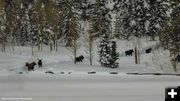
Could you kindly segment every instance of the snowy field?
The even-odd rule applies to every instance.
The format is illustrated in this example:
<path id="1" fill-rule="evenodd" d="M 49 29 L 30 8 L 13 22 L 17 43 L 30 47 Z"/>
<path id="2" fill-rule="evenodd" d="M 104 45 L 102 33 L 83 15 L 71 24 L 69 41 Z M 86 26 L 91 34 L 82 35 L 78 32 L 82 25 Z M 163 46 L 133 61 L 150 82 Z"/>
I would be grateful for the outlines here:
<path id="1" fill-rule="evenodd" d="M 38 52 L 36 47 L 34 50 L 34 56 L 31 55 L 31 47 L 15 47 L 15 52 L 11 51 L 11 47 L 8 47 L 6 53 L 0 53 L 0 101 L 24 101 L 28 100 L 37 101 L 164 101 L 165 95 L 165 88 L 173 86 L 180 86 L 180 76 L 168 76 L 162 75 L 158 76 L 148 75 L 150 76 L 144 75 L 139 76 L 137 75 L 128 75 L 125 73 L 170 73 L 174 74 L 173 69 L 170 64 L 167 51 L 156 49 L 150 54 L 145 54 L 143 49 L 157 44 L 151 43 L 143 43 L 141 51 L 141 64 L 135 65 L 134 61 L 134 57 L 124 55 L 124 51 L 130 49 L 134 45 L 125 41 L 123 42 L 119 42 L 118 49 L 120 53 L 119 68 L 115 69 L 101 67 L 98 62 L 98 57 L 96 52 L 93 61 L 93 66 L 89 66 L 88 60 L 87 56 L 83 62 L 76 65 L 73 64 L 72 60 L 72 56 L 70 52 L 64 47 L 59 47 L 58 52 L 50 52 L 49 47 L 45 46 L 43 52 Z M 36 65 L 35 67 L 35 71 L 27 72 L 27 69 L 25 67 L 25 62 L 29 62 L 36 61 L 38 57 L 43 59 L 43 68 L 39 69 Z M 78 55 L 86 55 L 83 49 L 78 50 Z M 47 71 L 51 71 L 55 74 L 50 74 L 44 73 Z M 97 72 L 94 74 L 87 74 L 92 71 Z M 110 72 L 118 72 L 118 74 L 110 74 Z M 19 98 L 30 98 L 28 99 L 17 99 Z M 179 67 L 177 72 L 179 74 Z M 10 98 L 16 98 L 13 100 Z"/>
<path id="2" fill-rule="evenodd" d="M 81 73 L 87 74 L 87 72 L 94 71 L 98 73 L 102 74 L 114 71 L 122 73 L 174 73 L 173 68 L 171 64 L 169 59 L 169 55 L 168 51 L 165 51 L 161 49 L 153 49 L 152 53 L 148 54 L 145 53 L 145 49 L 149 47 L 154 47 L 156 44 L 156 42 L 147 42 L 144 40 L 142 40 L 141 45 L 141 64 L 136 65 L 134 61 L 135 61 L 134 56 L 125 56 L 124 52 L 129 49 L 133 49 L 133 42 L 123 41 L 119 41 L 118 44 L 118 51 L 120 54 L 119 64 L 119 68 L 115 69 L 101 67 L 98 61 L 97 47 L 94 47 L 94 52 L 95 52 L 93 60 L 93 66 L 90 66 L 89 63 L 88 56 L 85 51 L 86 49 L 83 47 L 78 50 L 78 56 L 84 54 L 85 58 L 82 63 L 78 63 L 74 66 L 72 58 L 73 56 L 72 54 L 67 48 L 63 47 L 59 47 L 57 52 L 50 52 L 49 47 L 47 46 L 42 47 L 44 48 L 42 52 L 38 52 L 37 48 L 34 48 L 34 56 L 31 55 L 31 47 L 22 47 L 16 46 L 14 52 L 12 51 L 12 47 L 7 47 L 7 52 L 5 53 L 0 52 L 0 75 L 4 75 L 19 74 L 19 72 L 22 72 L 26 74 L 25 62 L 28 62 L 37 61 L 37 58 L 41 58 L 43 62 L 43 67 L 44 68 L 40 69 L 36 66 L 35 65 L 35 70 L 33 73 L 45 74 L 46 71 L 52 71 L 56 74 L 61 74 L 59 73 L 63 72 L 67 73 L 70 72 L 73 74 L 83 74 Z M 179 74 L 180 68 L 176 68 Z"/>
<path id="3" fill-rule="evenodd" d="M 165 87 L 179 86 L 180 82 L 180 77 L 176 76 L 129 76 L 121 74 L 115 75 L 86 75 L 72 74 L 70 75 L 48 75 L 44 76 L 34 75 L 16 75 L 5 77 L 0 77 L 0 97 L 1 97 L 0 101 L 164 101 L 165 97 Z M 24 98 L 24 100 L 17 100 L 17 98 Z M 9 98 L 16 98 L 16 100 L 8 99 Z"/>

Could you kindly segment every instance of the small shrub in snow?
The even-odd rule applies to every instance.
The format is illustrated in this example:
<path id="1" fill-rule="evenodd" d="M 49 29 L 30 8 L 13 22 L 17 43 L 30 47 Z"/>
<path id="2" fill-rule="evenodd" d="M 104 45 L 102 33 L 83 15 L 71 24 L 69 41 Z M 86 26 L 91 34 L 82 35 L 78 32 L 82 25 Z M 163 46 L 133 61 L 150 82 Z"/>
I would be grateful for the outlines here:
<path id="1" fill-rule="evenodd" d="M 45 73 L 54 74 L 54 72 L 53 72 L 49 70 L 50 71 L 46 71 Z"/>
<path id="2" fill-rule="evenodd" d="M 88 72 L 88 74 L 95 74 L 97 72 L 93 71 L 92 72 Z"/>
<path id="3" fill-rule="evenodd" d="M 23 72 L 19 72 L 19 74 L 23 74 Z"/>
<path id="4" fill-rule="evenodd" d="M 110 72 L 110 74 L 118 74 L 118 72 L 117 72 L 113 71 L 115 72 Z"/>
<path id="5" fill-rule="evenodd" d="M 97 73 L 93 70 L 92 69 L 89 73 L 88 71 L 88 74 L 93 74 Z"/>

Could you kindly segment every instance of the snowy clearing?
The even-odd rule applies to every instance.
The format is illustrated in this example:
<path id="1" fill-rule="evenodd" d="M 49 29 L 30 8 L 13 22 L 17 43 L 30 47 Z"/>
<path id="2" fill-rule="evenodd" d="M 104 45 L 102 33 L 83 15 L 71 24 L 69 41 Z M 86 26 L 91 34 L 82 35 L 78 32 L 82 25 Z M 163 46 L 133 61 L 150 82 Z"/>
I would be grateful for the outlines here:
<path id="1" fill-rule="evenodd" d="M 133 46 L 133 42 L 121 41 L 118 42 L 118 52 L 120 52 L 119 67 L 119 68 L 114 69 L 101 67 L 98 61 L 97 47 L 94 47 L 95 54 L 94 55 L 93 62 L 93 66 L 89 65 L 88 55 L 84 52 L 84 48 L 79 49 L 78 52 L 78 56 L 80 55 L 84 55 L 85 59 L 81 62 L 74 65 L 72 59 L 72 53 L 69 51 L 64 47 L 59 47 L 57 52 L 52 52 L 50 51 L 48 46 L 44 46 L 44 50 L 42 52 L 38 52 L 37 48 L 34 49 L 34 56 L 31 55 L 31 48 L 29 47 L 21 47 L 17 46 L 16 45 L 14 53 L 11 48 L 12 47 L 8 47 L 6 53 L 0 53 L 0 76 L 7 75 L 16 74 L 20 74 L 18 73 L 22 72 L 26 74 L 27 68 L 25 68 L 25 62 L 31 62 L 36 61 L 37 63 L 37 58 L 41 58 L 43 62 L 43 68 L 39 70 L 38 66 L 35 66 L 35 70 L 33 73 L 45 74 L 46 71 L 52 71 L 56 74 L 59 74 L 63 72 L 67 73 L 70 72 L 73 74 L 87 74 L 87 72 L 96 71 L 94 72 L 99 72 L 107 74 L 110 72 L 114 72 L 115 71 L 121 73 L 174 73 L 174 71 L 169 59 L 169 56 L 168 51 L 165 51 L 161 49 L 154 49 L 153 53 L 148 54 L 144 53 L 145 49 L 148 47 L 152 47 L 157 44 L 155 43 L 157 42 L 148 42 L 148 43 L 144 40 L 142 40 L 141 57 L 141 64 L 137 64 L 137 66 L 134 62 L 134 56 L 125 56 L 124 54 L 125 50 L 131 49 Z M 180 68 L 177 68 L 178 74 L 179 72 Z"/>
<path id="2" fill-rule="evenodd" d="M 98 58 L 97 53 L 93 60 L 93 66 L 89 66 L 88 60 L 87 58 L 81 63 L 74 65 L 71 58 L 71 53 L 64 47 L 59 47 L 58 52 L 50 52 L 47 46 L 43 52 L 38 52 L 35 47 L 34 57 L 31 54 L 30 47 L 16 47 L 16 51 L 13 53 L 10 49 L 5 53 L 0 53 L 0 101 L 10 101 L 11 98 L 16 98 L 16 100 L 25 101 L 29 99 L 17 99 L 20 98 L 31 98 L 28 100 L 37 101 L 96 101 L 159 101 L 164 101 L 165 97 L 165 88 L 173 86 L 179 86 L 180 82 L 180 76 L 155 75 L 157 76 L 149 75 L 128 75 L 125 73 L 170 73 L 174 74 L 172 67 L 169 67 L 169 63 L 167 61 L 168 58 L 162 58 L 163 57 L 168 57 L 168 55 L 164 55 L 161 50 L 156 50 L 154 53 L 148 54 L 141 53 L 141 64 L 137 65 L 134 64 L 134 57 L 128 56 L 124 56 L 123 52 L 128 49 L 132 46 L 127 47 L 119 44 L 118 50 L 121 54 L 119 62 L 120 67 L 116 69 L 101 67 L 98 62 Z M 25 62 L 29 62 L 36 61 L 38 57 L 43 59 L 43 68 L 41 69 L 35 66 L 35 71 L 26 72 L 28 71 L 25 67 Z M 157 57 L 162 55 L 161 59 L 157 58 L 155 59 L 159 59 L 158 64 L 154 63 L 151 58 L 158 53 Z M 44 73 L 51 70 L 54 74 Z M 78 55 L 82 53 L 83 49 L 80 49 Z M 159 64 L 163 65 L 163 70 L 159 65 Z M 110 72 L 115 73 L 119 74 L 110 74 Z M 96 72 L 93 74 L 88 74 L 88 73 Z"/>

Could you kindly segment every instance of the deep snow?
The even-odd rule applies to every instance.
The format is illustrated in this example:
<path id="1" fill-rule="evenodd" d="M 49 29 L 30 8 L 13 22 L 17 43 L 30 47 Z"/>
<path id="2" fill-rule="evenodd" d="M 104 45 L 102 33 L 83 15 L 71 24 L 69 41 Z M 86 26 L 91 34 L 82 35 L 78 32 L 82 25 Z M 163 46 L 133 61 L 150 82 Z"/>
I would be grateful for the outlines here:
<path id="1" fill-rule="evenodd" d="M 93 61 L 93 66 L 89 66 L 87 56 L 85 59 L 82 63 L 78 63 L 77 65 L 74 65 L 71 58 L 72 56 L 70 52 L 64 47 L 59 47 L 57 52 L 50 52 L 49 47 L 45 46 L 43 48 L 43 52 L 38 52 L 37 48 L 34 49 L 34 56 L 31 55 L 31 48 L 26 46 L 27 47 L 23 47 L 15 46 L 15 52 L 12 51 L 11 47 L 7 47 L 7 52 L 3 53 L 0 52 L 0 101 L 9 100 L 3 98 L 33 98 L 29 100 L 36 101 L 164 101 L 165 95 L 165 88 L 171 86 L 179 86 L 180 82 L 180 76 L 166 76 L 162 75 L 158 76 L 153 75 L 149 76 L 141 75 L 142 76 L 134 75 L 128 75 L 125 73 L 174 73 L 173 69 L 169 61 L 169 52 L 161 49 L 156 49 L 150 54 L 145 54 L 144 51 L 147 48 L 156 46 L 157 42 L 147 42 L 144 40 L 142 40 L 141 45 L 141 64 L 135 65 L 134 62 L 134 57 L 128 56 L 127 58 L 124 54 L 125 50 L 133 48 L 133 42 L 123 41 L 119 41 L 118 46 L 118 50 L 120 53 L 119 68 L 115 69 L 101 67 L 98 62 L 98 56 L 96 52 Z M 36 65 L 35 71 L 28 72 L 24 65 L 25 65 L 25 62 L 29 62 L 36 61 L 38 57 L 43 59 L 43 68 L 39 69 Z M 78 55 L 83 55 L 88 56 L 84 53 L 84 48 L 78 49 Z M 55 72 L 53 74 L 48 74 L 44 72 L 49 71 Z M 118 72 L 118 74 L 109 74 L 109 72 Z M 93 71 L 97 72 L 94 74 L 87 74 Z M 97 46 L 93 49 L 97 52 Z M 23 72 L 23 75 L 18 73 Z M 66 74 L 62 74 L 63 71 Z M 179 67 L 178 72 L 179 74 Z"/>
<path id="2" fill-rule="evenodd" d="M 55 72 L 56 73 L 64 72 L 81 73 L 86 73 L 90 71 L 94 71 L 99 72 L 105 72 L 116 71 L 122 73 L 140 73 L 138 72 L 145 73 L 150 73 L 148 72 L 155 73 L 174 73 L 174 72 L 169 59 L 169 54 L 167 50 L 165 51 L 161 49 L 157 49 L 155 48 L 151 54 L 145 54 L 145 49 L 156 46 L 157 42 L 153 41 L 152 42 L 147 41 L 143 38 L 140 43 L 141 43 L 141 49 L 140 47 L 141 55 L 141 64 L 136 65 L 134 62 L 134 56 L 125 56 L 124 51 L 133 48 L 133 41 L 118 41 L 118 49 L 117 49 L 120 54 L 119 64 L 119 68 L 115 69 L 101 67 L 98 61 L 97 47 L 94 47 L 94 52 L 95 52 L 93 60 L 93 66 L 90 66 L 88 60 L 87 56 L 88 56 L 84 50 L 87 50 L 82 46 L 78 51 L 78 55 L 84 55 L 85 57 L 84 61 L 83 62 L 76 65 L 73 64 L 72 57 L 73 57 L 71 52 L 69 52 L 67 48 L 63 47 L 62 46 L 58 48 L 58 52 L 50 52 L 49 48 L 48 46 L 44 46 L 42 52 L 38 52 L 37 48 L 35 46 L 34 51 L 34 56 L 31 55 L 31 48 L 26 46 L 27 47 L 23 47 L 17 46 L 15 48 L 15 52 L 12 51 L 12 47 L 8 47 L 6 53 L 1 53 L 0 51 L 0 75 L 4 75 L 17 74 L 20 72 L 22 72 L 26 73 L 25 62 L 28 62 L 37 61 L 37 58 L 41 58 L 43 61 L 43 69 L 38 69 L 37 65 L 35 68 L 35 72 L 38 73 L 45 74 L 43 73 L 50 70 Z M 97 45 L 97 42 L 95 42 L 95 45 Z M 178 68 L 178 73 L 180 69 L 180 68 Z"/>

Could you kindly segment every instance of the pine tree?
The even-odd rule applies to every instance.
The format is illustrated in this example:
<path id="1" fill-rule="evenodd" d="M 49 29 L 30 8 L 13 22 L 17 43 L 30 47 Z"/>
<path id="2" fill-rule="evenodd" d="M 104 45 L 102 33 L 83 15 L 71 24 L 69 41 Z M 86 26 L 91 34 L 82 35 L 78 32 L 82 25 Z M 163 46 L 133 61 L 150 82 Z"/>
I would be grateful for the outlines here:
<path id="1" fill-rule="evenodd" d="M 179 53 L 180 51 L 180 32 L 179 34 L 180 30 L 180 25 L 179 27 L 180 23 L 180 19 L 176 19 L 178 20 L 174 20 L 177 22 L 173 22 L 172 25 L 166 26 L 162 31 L 160 35 L 160 40 L 162 44 L 162 46 L 163 46 L 170 51 L 170 55 L 172 64 L 174 68 L 174 72 L 175 71 L 177 70 L 176 63 L 176 57 Z"/>
<path id="2" fill-rule="evenodd" d="M 124 16 L 123 18 L 121 15 L 121 14 L 122 13 L 123 14 L 124 13 L 126 13 L 121 11 L 121 13 L 119 11 L 119 13 L 116 14 L 114 25 L 115 25 L 114 33 L 116 38 L 121 39 L 123 39 L 130 40 L 132 35 L 131 35 L 130 31 L 131 33 L 131 29 L 132 30 L 130 25 L 128 24 L 124 24 L 122 23 L 126 23 L 129 21 L 127 19 L 127 22 L 123 19 L 129 18 Z"/>
<path id="3" fill-rule="evenodd" d="M 2 52 L 6 51 L 5 50 L 5 43 L 6 39 L 5 41 L 6 37 L 5 39 L 6 36 L 5 29 L 5 20 L 6 22 L 5 15 L 5 9 L 4 11 L 5 6 L 5 2 L 2 0 L 0 0 L 0 42 L 2 45 Z"/>
<path id="4" fill-rule="evenodd" d="M 108 5 L 108 1 L 104 0 L 96 0 L 96 2 L 92 5 L 94 6 L 91 12 L 91 16 L 93 28 L 94 29 L 93 33 L 96 34 L 92 37 L 99 37 L 99 43 L 98 47 L 99 51 L 98 50 L 99 54 L 99 59 L 100 57 L 99 61 L 101 64 L 101 66 L 106 67 L 110 67 L 111 65 L 110 66 L 111 54 L 111 30 L 112 32 L 111 27 L 111 20 L 110 9 L 106 6 Z"/>
<path id="5" fill-rule="evenodd" d="M 138 49 L 139 47 L 139 39 L 147 33 L 146 26 L 145 27 L 147 18 L 146 14 L 147 8 L 145 5 L 146 1 L 138 0 L 124 0 L 119 2 L 122 2 L 118 4 L 120 5 L 119 8 L 120 10 L 117 16 L 116 28 L 115 30 L 116 36 L 119 34 L 120 34 L 119 36 L 123 38 L 128 39 L 132 36 L 136 38 L 136 43 L 135 50 L 138 50 L 136 51 L 135 52 L 135 62 L 136 64 L 140 63 L 140 54 Z M 120 30 L 118 27 L 117 25 L 121 26 L 120 27 Z"/>
<path id="6" fill-rule="evenodd" d="M 118 61 L 117 61 L 119 58 L 119 53 L 117 52 L 117 48 L 116 41 L 114 40 L 110 43 L 112 43 L 111 48 L 111 57 L 110 64 L 111 66 L 109 67 L 113 68 L 117 68 L 119 65 Z"/>
<path id="7" fill-rule="evenodd" d="M 32 34 L 31 36 L 32 33 L 30 33 L 32 29 L 31 30 L 30 19 L 30 14 L 29 16 L 30 12 L 30 7 L 29 9 L 30 5 L 29 2 L 24 0 L 22 0 L 20 3 L 20 12 L 19 16 L 21 20 L 20 33 L 18 33 L 19 40 L 18 44 L 23 45 L 21 46 L 25 45 L 29 45 L 29 43 L 31 43 Z"/>
<path id="8" fill-rule="evenodd" d="M 62 0 L 62 1 L 58 3 L 59 7 L 62 11 L 63 22 L 62 23 L 62 35 L 66 41 L 66 45 L 69 50 L 73 53 L 73 58 L 74 64 L 76 64 L 76 60 L 77 52 L 79 45 L 78 46 L 78 41 L 80 30 L 79 15 L 78 10 L 79 12 L 79 6 L 80 8 L 79 3 L 80 5 L 79 1 L 73 0 Z"/>
<path id="9" fill-rule="evenodd" d="M 176 1 L 176 2 L 173 3 L 172 1 L 174 7 L 172 7 L 173 9 L 173 13 L 172 11 L 171 17 L 168 23 L 167 22 L 167 26 L 165 26 L 162 30 L 160 34 L 160 41 L 163 47 L 164 47 L 170 51 L 170 54 L 171 62 L 173 66 L 175 73 L 177 70 L 177 65 L 176 65 L 177 63 L 176 58 L 178 54 L 179 56 L 180 52 L 180 14 L 179 10 L 180 12 L 180 7 L 179 5 L 180 3 Z M 174 5 L 175 4 L 177 5 Z"/>
<path id="10" fill-rule="evenodd" d="M 58 49 L 58 36 L 59 28 L 58 30 L 59 26 L 59 21 L 58 23 L 59 19 L 59 13 L 57 9 L 58 9 L 56 4 L 54 3 L 56 2 L 51 1 L 47 1 L 47 3 L 45 5 L 45 12 L 46 10 L 45 14 L 47 22 L 46 25 L 47 25 L 49 30 L 51 30 L 51 34 L 50 32 L 49 37 L 50 42 L 52 42 L 51 49 L 55 50 L 56 52 Z"/>
<path id="11" fill-rule="evenodd" d="M 4 2 L 5 4 L 4 0 L 0 0 L 0 9 L 2 10 L 4 7 Z M 1 12 L 2 12 L 2 11 L 1 10 Z"/>
<path id="12" fill-rule="evenodd" d="M 169 8 L 167 0 L 149 0 L 148 3 L 148 20 L 149 24 L 148 29 L 148 36 L 150 36 L 152 40 L 155 40 L 155 37 L 159 35 L 160 29 L 164 27 L 166 25 L 167 17 L 167 15 L 168 17 L 167 12 L 170 8 Z"/>
<path id="13" fill-rule="evenodd" d="M 85 46 L 87 49 L 86 51 L 88 55 L 90 65 L 92 66 L 94 64 L 92 62 L 94 53 L 93 48 L 93 43 L 95 39 L 93 31 L 92 19 L 89 17 L 88 20 L 87 24 L 88 22 L 87 26 L 88 24 L 87 29 L 87 30 L 84 35 L 85 41 L 86 39 Z"/>
<path id="14" fill-rule="evenodd" d="M 81 33 L 82 37 L 83 35 L 88 33 L 88 27 L 89 19 L 92 19 L 90 18 L 91 14 L 92 5 L 90 0 L 81 0 L 80 10 L 81 10 L 80 18 L 81 20 L 80 19 L 81 23 Z"/>
<path id="15" fill-rule="evenodd" d="M 7 35 L 10 42 L 11 42 L 13 51 L 14 51 L 15 39 L 15 34 L 16 30 L 15 29 L 17 25 L 18 27 L 17 19 L 17 15 L 15 9 L 16 11 L 16 8 L 15 1 L 11 0 L 6 0 L 5 3 L 6 7 L 5 5 L 6 20 L 6 31 L 5 29 L 6 37 Z"/>
<path id="16" fill-rule="evenodd" d="M 36 26 L 35 34 L 36 32 L 35 36 L 36 34 L 36 44 L 38 47 L 38 51 L 42 51 L 43 49 L 43 43 L 47 43 L 46 44 L 50 41 L 48 40 L 47 39 L 47 34 L 43 32 L 43 30 L 45 27 L 45 21 L 46 23 L 45 19 L 46 21 L 45 16 L 46 18 L 45 13 L 45 9 L 43 5 L 45 5 L 44 2 L 44 0 L 37 0 L 37 2 L 36 0 L 34 4 L 33 2 L 33 9 L 35 13 L 33 15 L 33 21 L 34 19 L 33 23 L 34 22 Z M 43 41 L 46 40 L 46 42 Z"/>
<path id="17" fill-rule="evenodd" d="M 111 65 L 110 61 L 111 59 L 111 49 L 109 39 L 109 37 L 107 33 L 103 35 L 100 37 L 99 47 L 98 45 L 99 49 L 99 56 L 100 60 L 99 61 L 101 64 L 101 66 L 106 67 L 110 67 Z"/>
<path id="18" fill-rule="evenodd" d="M 92 4 L 92 8 L 90 12 L 92 21 L 93 23 L 93 27 L 95 35 L 95 37 L 100 37 L 102 34 L 102 22 L 105 22 L 109 24 L 111 23 L 111 19 L 110 10 L 107 6 L 108 5 L 108 1 L 104 0 L 96 0 L 94 4 Z M 105 26 L 108 28 L 107 30 L 111 29 L 107 27 L 109 27 L 110 26 Z"/>
<path id="19" fill-rule="evenodd" d="M 135 35 L 133 31 L 133 24 L 135 24 L 134 21 L 135 23 L 134 15 L 135 11 L 133 10 L 135 9 L 134 4 L 135 1 L 134 0 L 128 1 L 130 0 L 124 0 L 118 1 L 120 0 L 114 0 L 116 1 L 116 5 L 114 7 L 117 9 L 114 9 L 116 13 L 115 29 L 115 35 L 117 38 L 121 38 L 129 40 L 130 39 Z"/>
<path id="20" fill-rule="evenodd" d="M 79 12 L 78 14 L 79 9 L 77 9 L 81 6 L 79 6 L 79 2 L 74 0 L 62 0 L 59 4 L 60 8 L 61 7 L 63 16 L 62 29 L 63 27 L 62 32 L 62 37 L 63 35 L 66 41 L 66 46 L 72 46 L 73 42 L 72 38 L 73 39 L 77 39 L 79 36 L 79 32 L 78 32 L 72 33 L 71 29 L 72 23 L 73 20 L 75 25 L 76 23 L 75 28 L 75 29 L 79 29 L 77 30 L 80 31 L 79 16 Z"/>

